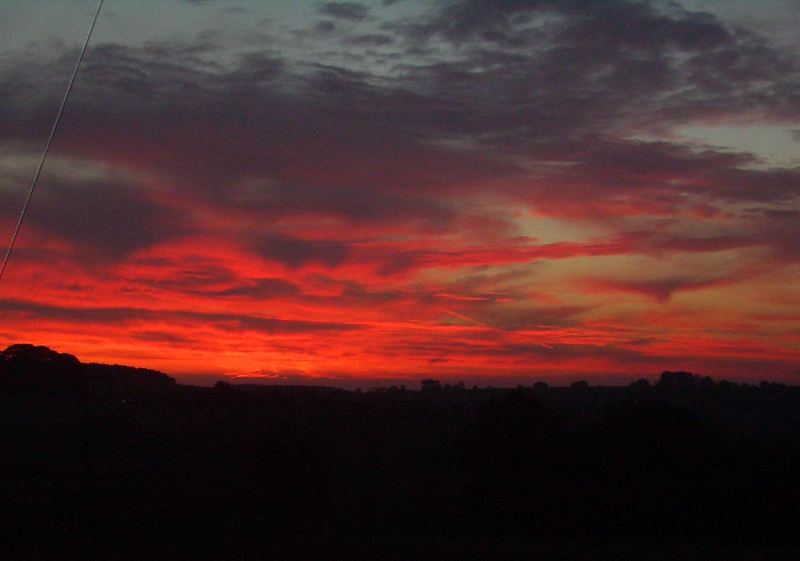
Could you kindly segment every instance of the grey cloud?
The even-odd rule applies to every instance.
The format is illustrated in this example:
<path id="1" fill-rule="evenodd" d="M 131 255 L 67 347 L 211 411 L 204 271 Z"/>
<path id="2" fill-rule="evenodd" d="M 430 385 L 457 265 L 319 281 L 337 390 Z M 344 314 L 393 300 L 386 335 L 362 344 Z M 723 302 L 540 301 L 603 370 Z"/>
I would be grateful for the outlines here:
<path id="1" fill-rule="evenodd" d="M 238 195 L 241 199 L 237 202 L 243 211 L 254 211 L 265 217 L 277 217 L 290 213 L 313 213 L 340 216 L 360 222 L 383 223 L 388 220 L 397 221 L 405 219 L 436 227 L 447 225 L 454 218 L 454 212 L 443 203 L 420 194 L 389 192 L 363 187 L 331 186 L 297 183 L 288 184 L 273 181 L 255 184 L 229 191 L 232 205 Z"/>
<path id="2" fill-rule="evenodd" d="M 259 300 L 300 295 L 300 291 L 296 285 L 283 279 L 273 278 L 261 278 L 220 290 L 212 291 L 207 294 L 222 297 L 238 297 L 258 299 Z"/>
<path id="3" fill-rule="evenodd" d="M 322 5 L 319 9 L 320 13 L 330 17 L 353 21 L 360 21 L 366 18 L 369 11 L 368 7 L 362 4 L 354 2 L 329 2 Z"/>
<path id="4" fill-rule="evenodd" d="M 622 361 L 629 364 L 648 360 L 647 356 L 641 352 L 614 345 L 591 345 L 569 344 L 542 345 L 532 344 L 526 345 L 521 344 L 517 345 L 506 345 L 487 351 L 487 353 L 496 356 L 510 356 L 551 359 L 563 359 L 591 357 L 596 358 L 609 358 Z"/>
<path id="5" fill-rule="evenodd" d="M 589 216 L 616 206 L 671 210 L 691 196 L 713 203 L 737 201 L 783 203 L 798 195 L 798 170 L 755 170 L 753 155 L 694 150 L 677 144 L 625 140 L 631 135 L 695 121 L 754 113 L 773 119 L 798 118 L 800 73 L 796 56 L 774 50 L 766 39 L 726 26 L 709 15 L 630 2 L 476 1 L 455 2 L 425 21 L 384 26 L 381 36 L 412 48 L 430 49 L 425 55 L 410 55 L 391 77 L 329 64 L 302 62 L 278 55 L 250 54 L 229 68 L 211 64 L 204 53 L 214 45 L 151 45 L 141 50 L 105 44 L 93 48 L 60 133 L 59 148 L 68 152 L 126 162 L 168 176 L 182 195 L 241 212 L 251 211 L 268 217 L 284 213 L 322 213 L 365 222 L 407 222 L 415 227 L 448 226 L 453 210 L 440 201 L 490 185 L 502 194 L 553 213 L 569 209 Z M 1 84 L 25 84 L 26 97 L 16 87 L 0 109 L 0 138 L 16 140 L 29 138 L 30 122 L 47 122 L 51 97 L 46 62 L 28 60 L 4 69 Z M 315 262 L 315 251 L 284 241 L 263 242 L 262 253 L 298 263 Z M 347 251 L 336 245 L 329 263 L 340 262 Z M 243 199 L 241 185 L 261 185 Z M 403 268 L 403 256 L 386 270 Z M 445 38 L 444 47 L 424 37 Z M 341 52 L 353 50 L 342 42 Z"/>
<path id="6" fill-rule="evenodd" d="M 534 202 L 544 205 L 561 205 L 564 209 L 571 200 L 578 215 L 583 211 L 593 212 L 590 200 L 579 204 L 579 198 L 590 191 L 594 201 L 617 201 L 621 214 L 631 205 L 668 211 L 674 210 L 689 197 L 710 202 L 740 202 L 787 203 L 800 196 L 800 169 L 758 169 L 751 166 L 759 161 L 751 154 L 709 150 L 696 150 L 691 147 L 669 142 L 652 142 L 598 138 L 586 147 L 569 146 L 544 148 L 540 157 L 547 157 L 551 162 L 558 161 L 562 164 L 542 172 L 541 189 L 533 188 L 527 194 Z M 556 190 L 553 186 L 563 187 Z"/>
<path id="7" fill-rule="evenodd" d="M 465 61 L 516 56 L 516 63 L 483 70 L 472 78 L 483 77 L 512 108 L 534 99 L 541 111 L 530 116 L 542 117 L 548 114 L 559 116 L 565 137 L 573 121 L 567 117 L 578 109 L 576 125 L 584 129 L 593 124 L 624 124 L 634 117 L 641 122 L 651 116 L 663 123 L 678 119 L 692 119 L 694 114 L 731 113 L 734 105 L 746 111 L 745 98 L 775 114 L 791 111 L 789 102 L 797 92 L 797 57 L 774 50 L 765 40 L 742 30 L 730 30 L 710 15 L 673 9 L 657 11 L 653 4 L 622 2 L 521 1 L 509 2 L 469 0 L 449 3 L 436 18 L 405 29 L 417 42 L 437 34 L 458 42 Z M 763 79 L 782 86 L 765 92 Z M 541 126 L 542 118 L 533 121 Z"/>
<path id="8" fill-rule="evenodd" d="M 796 209 L 768 210 L 756 214 L 753 237 L 763 243 L 769 244 L 775 251 L 777 258 L 795 262 L 800 256 L 800 245 L 798 241 L 800 237 L 800 210 Z"/>
<path id="9" fill-rule="evenodd" d="M 217 260 L 196 258 L 182 265 L 181 269 L 164 278 L 160 275 L 154 279 L 139 275 L 137 282 L 165 291 L 196 295 L 226 298 L 245 298 L 262 300 L 283 297 L 300 296 L 301 292 L 297 285 L 283 279 L 266 277 L 258 278 L 241 278 Z M 150 267 L 160 267 L 170 265 L 145 259 L 135 262 Z"/>
<path id="10" fill-rule="evenodd" d="M 27 223 L 43 231 L 73 243 L 81 257 L 89 261 L 120 260 L 135 251 L 148 247 L 185 231 L 186 225 L 176 212 L 150 199 L 141 187 L 115 178 L 104 180 L 68 180 L 50 173 L 42 175 L 35 197 L 26 218 Z M 4 209 L 15 209 L 21 206 L 21 200 L 10 191 L 0 191 L 0 200 Z M 18 193 L 23 194 L 25 186 L 19 183 Z"/>
<path id="11" fill-rule="evenodd" d="M 0 299 L 0 310 L 8 314 L 18 313 L 34 318 L 98 325 L 126 325 L 134 322 L 153 321 L 169 321 L 175 324 L 188 323 L 227 329 L 232 328 L 239 330 L 279 335 L 321 332 L 340 332 L 361 329 L 358 324 L 291 320 L 235 314 L 210 313 L 168 310 L 155 310 L 121 307 L 71 308 L 12 299 Z"/>
<path id="12" fill-rule="evenodd" d="M 578 324 L 577 316 L 590 308 L 585 307 L 571 306 L 528 307 L 524 308 L 500 307 L 496 305 L 491 305 L 482 310 L 477 311 L 472 315 L 481 322 L 497 328 L 511 331 L 546 326 L 570 326 Z"/>
<path id="13" fill-rule="evenodd" d="M 308 264 L 315 263 L 331 267 L 335 267 L 344 263 L 349 253 L 349 246 L 345 242 L 321 240 L 306 240 L 275 234 L 259 237 L 254 243 L 255 250 L 258 254 L 267 259 L 276 261 L 293 268 L 297 268 Z"/>
<path id="14" fill-rule="evenodd" d="M 726 284 L 738 277 L 738 275 L 720 276 L 711 279 L 693 278 L 688 275 L 684 276 L 677 275 L 666 278 L 641 281 L 598 281 L 598 285 L 607 290 L 615 290 L 626 292 L 636 293 L 650 297 L 661 302 L 669 300 L 675 292 L 699 289 Z"/>
<path id="15" fill-rule="evenodd" d="M 134 331 L 129 335 L 133 338 L 142 341 L 166 344 L 171 345 L 186 345 L 194 343 L 194 339 L 181 336 L 160 331 L 145 330 L 143 331 Z"/>
<path id="16" fill-rule="evenodd" d="M 600 46 L 617 45 L 640 49 L 658 48 L 670 43 L 686 49 L 695 49 L 722 45 L 731 38 L 728 30 L 710 15 L 703 13 L 691 13 L 675 8 L 665 14 L 657 12 L 652 3 L 632 2 L 621 0 L 599 1 L 561 0 L 522 0 L 515 2 L 500 0 L 458 0 L 445 3 L 438 14 L 427 24 L 427 32 L 440 34 L 453 40 L 462 41 L 471 38 L 492 39 L 490 33 L 499 30 L 518 32 L 533 23 L 542 15 L 557 15 L 562 17 L 559 38 L 582 42 L 592 42 Z"/>
<path id="17" fill-rule="evenodd" d="M 345 39 L 345 41 L 348 45 L 367 47 L 380 47 L 390 45 L 395 41 L 393 36 L 386 34 L 370 33 L 372 34 L 364 34 L 351 36 Z"/>
<path id="18" fill-rule="evenodd" d="M 719 232 L 713 230 L 704 236 L 676 233 L 660 234 L 653 230 L 628 231 L 622 236 L 629 245 L 637 250 L 647 253 L 657 253 L 665 250 L 669 251 L 692 252 L 712 252 L 758 245 L 760 241 L 742 232 L 732 233 L 725 231 Z"/>
<path id="19" fill-rule="evenodd" d="M 314 28 L 315 32 L 324 34 L 328 34 L 336 30 L 336 26 L 334 22 L 326 20 L 319 22 L 315 24 Z"/>

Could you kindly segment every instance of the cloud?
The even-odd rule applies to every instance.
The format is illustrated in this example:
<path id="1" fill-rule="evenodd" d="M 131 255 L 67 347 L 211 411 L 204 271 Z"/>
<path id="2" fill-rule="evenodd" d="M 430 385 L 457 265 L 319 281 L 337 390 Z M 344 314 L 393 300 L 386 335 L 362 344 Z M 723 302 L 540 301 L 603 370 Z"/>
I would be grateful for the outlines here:
<path id="1" fill-rule="evenodd" d="M 338 216 L 352 221 L 378 224 L 390 221 L 405 221 L 416 222 L 423 226 L 427 225 L 446 224 L 454 218 L 454 213 L 445 202 L 423 194 L 396 192 L 381 190 L 379 186 L 369 188 L 335 184 L 293 182 L 289 183 L 253 180 L 228 191 L 225 203 L 239 211 L 256 213 L 261 217 L 278 218 L 287 214 Z"/>
<path id="2" fill-rule="evenodd" d="M 268 277 L 252 278 L 243 278 L 227 268 L 225 263 L 211 260 L 206 264 L 200 263 L 187 264 L 153 278 L 147 278 L 140 274 L 138 281 L 154 289 L 186 295 L 213 298 L 267 300 L 300 296 L 302 292 L 297 285 L 284 279 Z M 164 266 L 157 269 L 162 270 Z"/>
<path id="3" fill-rule="evenodd" d="M 611 7 L 582 7 L 572 3 L 526 2 L 513 5 L 470 2 L 451 5 L 452 28 L 439 17 L 427 22 L 437 33 L 469 39 L 462 51 L 441 51 L 439 63 L 408 64 L 395 79 L 330 64 L 306 63 L 274 55 L 248 55 L 225 69 L 205 63 L 202 54 L 209 46 L 162 45 L 136 49 L 104 44 L 93 49 L 61 137 L 63 149 L 167 174 L 188 199 L 201 199 L 217 207 L 269 216 L 303 213 L 335 215 L 346 219 L 388 222 L 409 220 L 421 226 L 449 221 L 453 196 L 491 190 L 555 215 L 589 216 L 614 212 L 664 213 L 692 197 L 704 197 L 711 205 L 731 201 L 782 202 L 798 196 L 798 171 L 753 169 L 753 155 L 698 149 L 671 142 L 634 140 L 626 137 L 643 129 L 663 129 L 682 123 L 757 113 L 785 118 L 796 90 L 797 63 L 756 38 L 728 28 L 710 16 L 687 12 L 657 13 L 653 7 L 616 3 Z M 0 120 L 0 131 L 15 138 L 24 130 L 18 118 L 45 113 L 43 100 L 15 98 Z M 513 49 L 483 35 L 500 20 L 524 36 L 525 48 Z M 552 25 L 546 44 L 516 28 Z M 742 68 L 734 77 L 728 64 L 704 62 L 728 51 Z M 16 68 L 11 74 L 32 83 L 42 79 Z M 393 41 L 406 41 L 402 31 L 394 30 Z M 597 27 L 598 38 L 578 32 Z M 559 17 L 537 21 L 551 12 Z M 774 84 L 765 94 L 763 82 Z"/>
<path id="4" fill-rule="evenodd" d="M 388 34 L 374 33 L 369 34 L 364 34 L 351 36 L 346 39 L 347 43 L 354 46 L 367 47 L 381 47 L 391 45 L 395 41 L 394 37 Z"/>
<path id="5" fill-rule="evenodd" d="M 326 21 L 321 21 L 314 25 L 314 31 L 322 34 L 327 34 L 332 32 L 336 30 L 336 26 L 334 22 L 325 20 Z"/>
<path id="6" fill-rule="evenodd" d="M 41 288 L 34 304 L 19 295 L 5 301 L 4 311 L 29 328 L 50 318 L 69 333 L 88 325 L 99 340 L 106 326 L 121 326 L 142 344 L 169 344 L 169 324 L 191 344 L 251 335 L 321 333 L 354 339 L 277 349 L 269 358 L 285 363 L 321 360 L 331 368 L 358 368 L 368 357 L 415 373 L 425 369 L 483 368 L 495 372 L 529 363 L 600 369 L 653 364 L 642 345 L 629 352 L 614 328 L 631 329 L 630 341 L 651 335 L 629 318 L 656 307 L 669 316 L 672 296 L 690 290 L 718 290 L 728 283 L 751 282 L 739 271 L 758 268 L 766 278 L 798 263 L 800 167 L 772 167 L 755 154 L 689 143 L 678 133 L 684 125 L 767 124 L 797 128 L 800 71 L 797 55 L 744 28 L 667 2 L 580 2 L 569 0 L 449 1 L 381 10 L 378 4 L 326 3 L 292 29 L 269 25 L 225 34 L 199 34 L 195 40 L 91 45 L 30 215 L 31 236 L 21 239 L 22 275 Z M 0 65 L 0 209 L 16 209 L 29 175 L 22 172 L 52 120 L 73 51 L 42 46 L 8 54 Z M 71 290 L 57 283 L 43 261 L 63 263 L 71 254 L 105 269 L 103 279 L 81 278 L 82 288 Z M 718 305 L 708 325 L 742 313 Z M 621 262 L 654 264 L 651 272 L 614 269 Z M 711 274 L 702 269 L 724 258 L 739 264 Z M 518 340 L 535 330 L 549 332 L 543 343 Z M 621 292 L 647 296 L 624 300 L 632 309 L 619 313 Z M 102 294 L 91 310 L 77 299 Z M 139 310 L 134 297 L 151 303 L 154 310 Z M 5 210 L 0 222 L 12 224 L 14 210 Z M 775 349 L 792 345 L 777 333 Z M 270 318 L 249 313 L 268 305 Z M 670 264 L 687 262 L 697 265 L 669 271 Z M 665 327 L 663 347 L 676 344 Z M 253 37 L 276 48 L 253 48 Z M 299 313 L 322 321 L 298 322 Z M 368 323 L 370 336 L 355 341 Z"/>
<path id="7" fill-rule="evenodd" d="M 56 172 L 41 175 L 34 201 L 26 217 L 26 224 L 40 231 L 70 243 L 78 256 L 85 261 L 118 261 L 136 251 L 186 233 L 186 223 L 176 211 L 153 200 L 142 186 L 120 177 L 108 176 L 77 178 L 65 177 Z M 28 190 L 24 183 L 14 181 L 12 189 L 0 191 L 0 202 L 3 209 L 7 209 L 4 218 L 10 221 L 11 211 L 21 207 L 23 194 Z M 79 161 L 71 164 L 79 166 L 87 164 Z"/>
<path id="8" fill-rule="evenodd" d="M 189 345 L 195 343 L 196 341 L 190 338 L 170 333 L 159 331 L 145 330 L 143 331 L 135 331 L 130 334 L 131 338 L 150 343 L 154 343 L 170 345 Z"/>
<path id="9" fill-rule="evenodd" d="M 366 18 L 369 11 L 368 7 L 362 4 L 354 2 L 328 2 L 320 5 L 319 12 L 324 15 L 335 18 L 358 22 Z"/>
<path id="10" fill-rule="evenodd" d="M 769 245 L 775 252 L 778 257 L 790 263 L 796 263 L 800 257 L 800 247 L 796 242 L 800 237 L 800 210 L 794 209 L 777 210 L 773 209 L 756 214 L 753 237 Z"/>
<path id="11" fill-rule="evenodd" d="M 349 250 L 348 243 L 324 240 L 307 240 L 278 235 L 268 235 L 262 237 L 255 242 L 256 250 L 262 257 L 282 263 L 290 267 L 295 268 L 311 263 L 317 263 L 330 267 L 334 267 L 342 264 L 348 256 Z"/>
<path id="12" fill-rule="evenodd" d="M 689 277 L 674 276 L 669 278 L 635 281 L 603 280 L 594 280 L 589 283 L 604 293 L 611 291 L 625 292 L 644 295 L 650 297 L 659 302 L 666 302 L 672 297 L 674 293 L 680 291 L 695 290 L 731 284 L 736 278 L 725 278 L 705 280 Z"/>
<path id="13" fill-rule="evenodd" d="M 769 114 L 782 118 L 798 114 L 789 101 L 796 94 L 797 84 L 789 77 L 797 74 L 797 58 L 770 47 L 766 40 L 740 30 L 730 29 L 710 15 L 679 10 L 658 11 L 655 4 L 616 2 L 449 2 L 435 18 L 410 26 L 398 28 L 419 43 L 441 36 L 459 47 L 446 63 L 430 66 L 431 78 L 443 84 L 448 81 L 468 92 L 474 91 L 479 80 L 495 93 L 484 98 L 501 103 L 530 138 L 543 138 L 548 132 L 564 140 L 577 133 L 595 133 L 629 127 L 664 127 L 674 123 L 725 115 Z M 766 93 L 760 84 L 771 82 L 775 87 Z"/>
<path id="14" fill-rule="evenodd" d="M 181 324 L 194 324 L 215 327 L 222 330 L 233 329 L 242 332 L 254 332 L 273 335 L 324 332 L 343 332 L 361 329 L 359 325 L 349 323 L 323 322 L 281 319 L 240 314 L 209 313 L 178 310 L 155 310 L 136 308 L 112 307 L 65 307 L 11 299 L 1 299 L 0 310 L 7 314 L 50 321 L 61 321 L 86 325 L 126 325 L 140 323 L 169 322 Z"/>
<path id="15" fill-rule="evenodd" d="M 216 291 L 205 293 L 211 296 L 222 297 L 240 297 L 261 300 L 294 296 L 298 295 L 299 291 L 297 286 L 285 280 L 277 278 L 259 278 L 247 283 Z"/>

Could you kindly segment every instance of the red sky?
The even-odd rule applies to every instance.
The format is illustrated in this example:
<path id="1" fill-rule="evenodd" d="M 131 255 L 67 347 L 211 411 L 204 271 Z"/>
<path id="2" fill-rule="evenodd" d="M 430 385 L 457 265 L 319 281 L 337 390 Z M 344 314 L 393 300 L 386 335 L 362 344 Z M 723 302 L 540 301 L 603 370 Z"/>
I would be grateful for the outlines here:
<path id="1" fill-rule="evenodd" d="M 800 366 L 800 60 L 773 18 L 736 19 L 711 1 L 706 10 L 666 3 L 460 2 L 330 3 L 275 9 L 243 3 L 174 1 L 137 13 L 113 6 L 102 14 L 12 259 L 0 286 L 0 345 L 32 341 L 83 359 L 158 368 L 185 380 L 196 374 L 295 381 L 439 378 L 473 380 L 624 381 L 674 368 L 733 379 L 798 381 Z M 20 30 L 0 54 L 0 231 L 10 235 L 93 6 L 89 1 L 65 13 L 62 27 L 38 28 L 46 2 L 11 11 Z M 779 2 L 786 21 L 800 14 Z"/>

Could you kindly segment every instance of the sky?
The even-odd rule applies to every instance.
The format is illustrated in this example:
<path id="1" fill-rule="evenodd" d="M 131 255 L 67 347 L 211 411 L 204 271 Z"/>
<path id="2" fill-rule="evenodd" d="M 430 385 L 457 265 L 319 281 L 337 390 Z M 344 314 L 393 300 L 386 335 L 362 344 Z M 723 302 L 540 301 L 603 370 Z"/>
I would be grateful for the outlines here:
<path id="1" fill-rule="evenodd" d="M 793 0 L 743 1 L 509 0 L 375 0 L 368 2 L 262 2 L 254 0 L 106 0 L 0 289 L 0 346 L 26 341 L 75 354 L 82 360 L 158 368 L 182 380 L 348 383 L 417 379 L 621 383 L 678 368 L 729 380 L 800 382 L 800 35 L 800 4 Z M 34 0 L 0 5 L 0 249 L 6 247 L 96 5 L 85 0 Z"/>

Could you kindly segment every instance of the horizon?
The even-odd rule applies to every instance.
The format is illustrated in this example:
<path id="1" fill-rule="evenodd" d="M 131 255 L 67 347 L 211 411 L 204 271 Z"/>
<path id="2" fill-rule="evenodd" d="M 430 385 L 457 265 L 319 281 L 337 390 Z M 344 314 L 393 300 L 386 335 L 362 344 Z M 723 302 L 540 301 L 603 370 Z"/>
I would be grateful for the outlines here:
<path id="1" fill-rule="evenodd" d="M 225 382 L 233 386 L 311 387 L 342 389 L 349 391 L 401 390 L 410 391 L 420 390 L 423 383 L 432 381 L 441 384 L 443 388 L 454 387 L 470 390 L 531 388 L 542 382 L 548 387 L 566 389 L 577 383 L 585 383 L 594 388 L 624 388 L 643 381 L 655 387 L 665 374 L 688 374 L 698 380 L 711 380 L 715 383 L 726 382 L 754 386 L 766 383 L 777 383 L 789 386 L 800 387 L 796 380 L 785 381 L 750 378 L 735 380 L 705 376 L 701 373 L 674 370 L 631 377 L 610 375 L 606 373 L 599 373 L 595 376 L 577 376 L 566 373 L 557 373 L 537 379 L 519 376 L 500 377 L 486 376 L 459 377 L 455 376 L 442 378 L 430 377 L 406 378 L 399 377 L 389 378 L 315 377 L 258 372 L 246 374 L 172 374 L 155 370 L 172 378 L 180 385 L 196 387 L 212 387 L 219 382 Z M 104 364 L 100 363 L 88 363 L 71 353 L 31 343 L 18 343 L 11 346 L 29 346 L 75 357 L 82 364 Z M 112 362 L 111 366 L 131 367 L 132 366 Z"/>
<path id="2" fill-rule="evenodd" d="M 262 3 L 252 1 L 174 0 L 132 6 L 110 0 L 104 5 L 0 289 L 0 347 L 27 340 L 89 361 L 153 368 L 180 379 L 334 380 L 355 386 L 381 380 L 507 383 L 625 383 L 676 369 L 733 381 L 800 382 L 800 21 L 800 4 L 787 0 L 752 3 L 715 0 L 511 3 L 467 0 Z M 41 0 L 0 8 L 0 239 L 5 249 L 97 2 L 87 0 L 56 3 Z"/>

